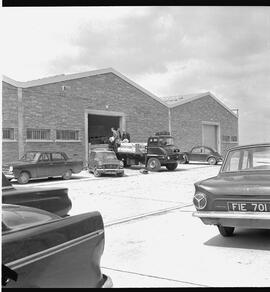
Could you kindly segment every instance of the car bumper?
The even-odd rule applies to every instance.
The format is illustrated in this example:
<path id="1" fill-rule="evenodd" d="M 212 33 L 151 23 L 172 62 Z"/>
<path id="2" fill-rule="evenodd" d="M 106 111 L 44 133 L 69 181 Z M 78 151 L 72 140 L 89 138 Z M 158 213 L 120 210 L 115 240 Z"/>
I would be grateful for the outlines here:
<path id="1" fill-rule="evenodd" d="M 201 219 L 204 224 L 211 225 L 217 225 L 237 227 L 251 228 L 255 228 L 270 229 L 270 212 L 232 212 L 228 211 L 228 212 L 205 211 L 197 211 L 193 213 L 193 216 Z"/>
<path id="2" fill-rule="evenodd" d="M 3 171 L 4 174 L 8 180 L 10 180 L 14 178 L 15 178 L 14 173 L 9 171 Z"/>
<path id="3" fill-rule="evenodd" d="M 115 174 L 124 173 L 124 170 L 122 169 L 97 169 L 97 172 L 101 174 Z"/>

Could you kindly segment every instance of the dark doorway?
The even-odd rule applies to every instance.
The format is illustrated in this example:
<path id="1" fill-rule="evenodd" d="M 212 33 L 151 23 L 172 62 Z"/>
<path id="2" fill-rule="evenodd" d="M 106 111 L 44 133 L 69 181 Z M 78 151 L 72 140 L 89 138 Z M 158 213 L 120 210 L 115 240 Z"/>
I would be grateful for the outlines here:
<path id="1" fill-rule="evenodd" d="M 109 137 L 112 136 L 111 128 L 113 127 L 116 129 L 120 127 L 120 117 L 115 116 L 111 116 L 99 115 L 88 114 L 88 143 L 95 144 L 107 144 L 108 142 Z"/>

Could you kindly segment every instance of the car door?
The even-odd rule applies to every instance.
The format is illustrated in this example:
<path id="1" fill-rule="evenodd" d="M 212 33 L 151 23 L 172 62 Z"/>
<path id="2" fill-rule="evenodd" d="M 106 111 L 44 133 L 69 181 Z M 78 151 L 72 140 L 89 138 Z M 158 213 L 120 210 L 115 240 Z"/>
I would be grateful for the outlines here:
<path id="1" fill-rule="evenodd" d="M 62 176 L 68 168 L 67 162 L 65 158 L 61 152 L 52 152 L 51 155 L 51 165 L 50 163 L 51 168 L 50 171 L 53 175 L 54 176 Z"/>
<path id="2" fill-rule="evenodd" d="M 82 214 L 61 219 L 53 218 L 45 218 L 49 216 L 43 212 L 38 216 L 33 211 L 16 210 L 16 215 L 20 216 L 20 222 L 19 226 L 12 226 L 10 229 L 2 228 L 2 263 L 13 271 L 17 273 L 17 282 L 11 280 L 5 287 L 9 288 L 83 288 L 100 287 L 103 277 L 100 267 L 100 262 L 104 247 L 104 230 L 102 217 L 99 212 L 94 212 Z M 33 225 L 28 223 L 32 216 L 35 220 Z M 26 220 L 27 224 L 23 224 L 22 220 Z"/>
<path id="3" fill-rule="evenodd" d="M 43 152 L 45 153 L 41 153 L 38 160 L 36 165 L 37 169 L 37 177 L 46 177 L 50 176 L 50 163 L 51 163 L 50 159 L 50 155 L 51 154 Z"/>
<path id="4" fill-rule="evenodd" d="M 192 161 L 204 161 L 204 157 L 205 155 L 203 151 L 203 147 L 199 146 L 200 147 L 196 147 L 192 148 L 191 152 L 189 156 L 189 160 Z"/>

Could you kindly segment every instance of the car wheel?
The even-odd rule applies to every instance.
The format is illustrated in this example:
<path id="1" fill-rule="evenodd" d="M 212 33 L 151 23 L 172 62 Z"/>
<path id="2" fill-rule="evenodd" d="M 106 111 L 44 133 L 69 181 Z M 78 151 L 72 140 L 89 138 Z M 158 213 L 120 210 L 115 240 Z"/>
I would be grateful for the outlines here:
<path id="1" fill-rule="evenodd" d="M 214 157 L 209 157 L 211 158 L 207 158 L 209 159 L 207 160 L 210 165 L 214 165 L 218 162 L 217 161 Z"/>
<path id="2" fill-rule="evenodd" d="M 173 171 L 177 168 L 178 164 L 179 163 L 169 163 L 171 164 L 167 164 L 166 167 L 169 171 Z"/>
<path id="3" fill-rule="evenodd" d="M 153 171 L 159 171 L 161 167 L 161 165 L 160 161 L 156 158 L 150 158 L 148 161 L 147 166 L 148 170 Z"/>
<path id="4" fill-rule="evenodd" d="M 71 178 L 72 174 L 71 170 L 67 170 L 62 177 L 64 180 L 67 180 Z"/>
<path id="5" fill-rule="evenodd" d="M 227 227 L 220 225 L 218 225 L 218 228 L 221 235 L 225 237 L 232 236 L 234 232 L 235 227 Z"/>
<path id="6" fill-rule="evenodd" d="M 122 177 L 124 175 L 123 171 L 122 173 L 119 173 L 115 174 L 119 177 Z"/>
<path id="7" fill-rule="evenodd" d="M 94 176 L 96 177 L 100 177 L 101 175 L 101 173 L 97 171 L 97 170 L 96 166 L 93 171 Z"/>
<path id="8" fill-rule="evenodd" d="M 30 177 L 29 173 L 25 172 L 21 172 L 21 173 L 18 178 L 17 180 L 19 184 L 24 184 L 28 183 L 28 182 L 30 178 Z"/>

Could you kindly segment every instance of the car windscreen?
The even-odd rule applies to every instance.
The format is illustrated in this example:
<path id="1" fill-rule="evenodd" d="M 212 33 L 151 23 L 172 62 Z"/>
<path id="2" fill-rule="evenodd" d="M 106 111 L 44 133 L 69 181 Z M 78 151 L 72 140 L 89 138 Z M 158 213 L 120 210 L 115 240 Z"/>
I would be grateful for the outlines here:
<path id="1" fill-rule="evenodd" d="M 40 153 L 38 152 L 26 152 L 21 158 L 20 160 L 23 161 L 37 161 L 39 157 Z"/>
<path id="2" fill-rule="evenodd" d="M 174 145 L 174 142 L 172 137 L 163 137 L 159 139 L 160 146 L 161 145 L 166 146 L 170 146 Z"/>
<path id="3" fill-rule="evenodd" d="M 270 170 L 270 146 L 260 146 L 256 147 L 246 148 L 231 150 L 229 153 L 222 169 L 222 172 L 248 171 Z"/>
<path id="4" fill-rule="evenodd" d="M 116 156 L 114 152 L 97 152 L 96 156 L 98 159 L 105 160 L 109 160 L 116 159 Z"/>

